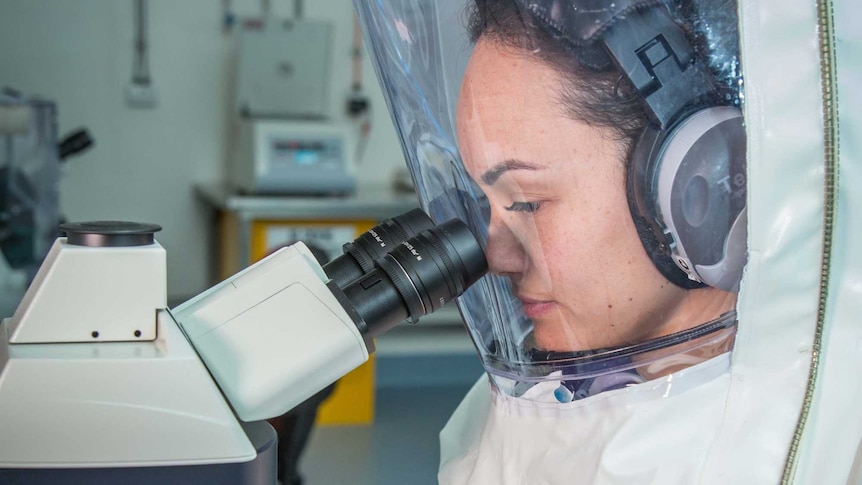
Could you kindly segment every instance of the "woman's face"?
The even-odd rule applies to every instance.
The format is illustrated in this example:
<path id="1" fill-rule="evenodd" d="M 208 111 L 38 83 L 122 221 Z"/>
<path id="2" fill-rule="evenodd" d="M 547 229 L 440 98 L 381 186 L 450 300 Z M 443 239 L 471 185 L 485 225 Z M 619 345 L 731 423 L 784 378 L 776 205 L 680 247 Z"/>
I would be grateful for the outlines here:
<path id="1" fill-rule="evenodd" d="M 478 41 L 464 77 L 456 114 L 460 148 L 467 170 L 490 199 L 491 217 L 486 252 L 491 272 L 510 278 L 526 315 L 533 320 L 538 347 L 548 350 L 582 350 L 636 342 L 667 332 L 666 324 L 687 293 L 667 281 L 655 268 L 641 244 L 630 215 L 625 192 L 624 147 L 607 128 L 592 127 L 567 115 L 558 95 L 562 80 L 559 74 L 543 62 L 485 40 Z"/>

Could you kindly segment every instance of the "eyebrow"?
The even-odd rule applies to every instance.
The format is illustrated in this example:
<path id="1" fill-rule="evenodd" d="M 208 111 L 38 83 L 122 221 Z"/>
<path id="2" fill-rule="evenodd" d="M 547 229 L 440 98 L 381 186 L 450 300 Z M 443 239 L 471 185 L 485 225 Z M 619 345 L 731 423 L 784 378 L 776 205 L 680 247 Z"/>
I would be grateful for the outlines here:
<path id="1" fill-rule="evenodd" d="M 509 159 L 495 165 L 481 175 L 480 179 L 484 185 L 493 185 L 505 172 L 515 170 L 521 170 L 536 171 L 544 168 L 527 162 L 515 159 Z"/>

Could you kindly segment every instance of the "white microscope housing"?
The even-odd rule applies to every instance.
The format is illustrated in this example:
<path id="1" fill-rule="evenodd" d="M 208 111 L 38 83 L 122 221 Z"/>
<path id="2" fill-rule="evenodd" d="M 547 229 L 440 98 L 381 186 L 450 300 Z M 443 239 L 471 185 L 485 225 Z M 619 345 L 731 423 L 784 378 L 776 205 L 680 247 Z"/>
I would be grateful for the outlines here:
<path id="1" fill-rule="evenodd" d="M 244 425 L 236 417 L 201 360 L 172 317 L 166 306 L 166 258 L 164 249 L 153 238 L 153 227 L 119 224 L 102 224 L 98 230 L 116 234 L 90 235 L 90 241 L 57 239 L 13 317 L 3 320 L 0 329 L 0 482 L 23 483 L 144 483 L 157 478 L 178 483 L 191 476 L 217 483 L 274 483 L 274 479 L 242 482 L 247 476 L 258 476 L 265 469 L 274 471 L 275 436 L 270 427 Z"/>
<path id="2" fill-rule="evenodd" d="M 409 317 L 414 320 L 459 295 L 486 271 L 484 255 L 470 232 L 457 220 L 413 235 L 400 233 L 397 245 L 387 239 L 385 223 L 345 248 L 350 253 L 323 268 L 303 243 L 284 248 L 175 309 L 166 309 L 166 251 L 154 240 L 155 225 L 109 222 L 65 225 L 68 237 L 57 239 L 14 315 L 0 323 L 0 483 L 206 483 L 211 484 L 276 483 L 275 432 L 262 420 L 281 415 L 367 360 L 375 337 Z M 368 262 L 386 254 L 380 266 Z"/>

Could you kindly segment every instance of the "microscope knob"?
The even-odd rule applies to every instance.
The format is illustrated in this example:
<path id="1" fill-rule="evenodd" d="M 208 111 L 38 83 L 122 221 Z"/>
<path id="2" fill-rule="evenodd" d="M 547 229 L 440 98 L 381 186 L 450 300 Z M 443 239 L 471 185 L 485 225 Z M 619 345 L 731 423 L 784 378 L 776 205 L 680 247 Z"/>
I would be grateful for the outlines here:
<path id="1" fill-rule="evenodd" d="M 67 244 L 91 247 L 125 247 L 149 245 L 154 244 L 154 233 L 162 230 L 161 226 L 155 224 L 118 221 L 94 221 L 78 223 L 66 223 L 60 225 L 60 230 L 67 234 Z"/>

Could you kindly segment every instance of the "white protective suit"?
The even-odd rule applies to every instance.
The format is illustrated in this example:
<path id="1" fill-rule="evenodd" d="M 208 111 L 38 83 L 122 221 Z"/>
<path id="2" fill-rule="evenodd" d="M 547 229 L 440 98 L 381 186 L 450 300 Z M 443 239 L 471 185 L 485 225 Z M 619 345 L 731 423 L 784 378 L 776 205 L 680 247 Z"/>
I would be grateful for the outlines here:
<path id="1" fill-rule="evenodd" d="M 768 0 L 756 2 L 741 0 L 738 5 L 739 57 L 743 74 L 747 177 L 747 262 L 736 302 L 737 328 L 732 351 L 689 361 L 679 371 L 565 402 L 553 398 L 561 387 L 558 379 L 525 377 L 531 384 L 517 393 L 503 385 L 476 324 L 468 294 L 460 303 L 469 329 L 489 373 L 476 383 L 441 433 L 440 484 L 737 483 L 862 484 L 862 319 L 862 254 L 856 250 L 862 243 L 862 195 L 862 91 L 862 5 L 848 0 Z M 402 1 L 356 1 L 367 39 L 424 206 L 434 215 L 441 192 L 430 189 L 432 173 L 424 169 L 448 157 L 459 159 L 454 124 L 458 79 L 470 55 L 452 55 L 453 62 L 432 68 L 435 52 L 450 52 L 444 33 L 425 51 L 399 50 L 399 40 L 414 47 L 424 24 L 399 11 Z M 430 70 L 447 82 L 437 94 L 421 82 Z M 459 10 L 431 10 L 441 24 L 460 21 Z M 421 109 L 404 107 L 418 99 Z M 431 155 L 428 146 L 443 147 Z M 468 207 L 465 221 L 475 216 Z M 411 99 L 410 88 L 421 94 Z"/>

